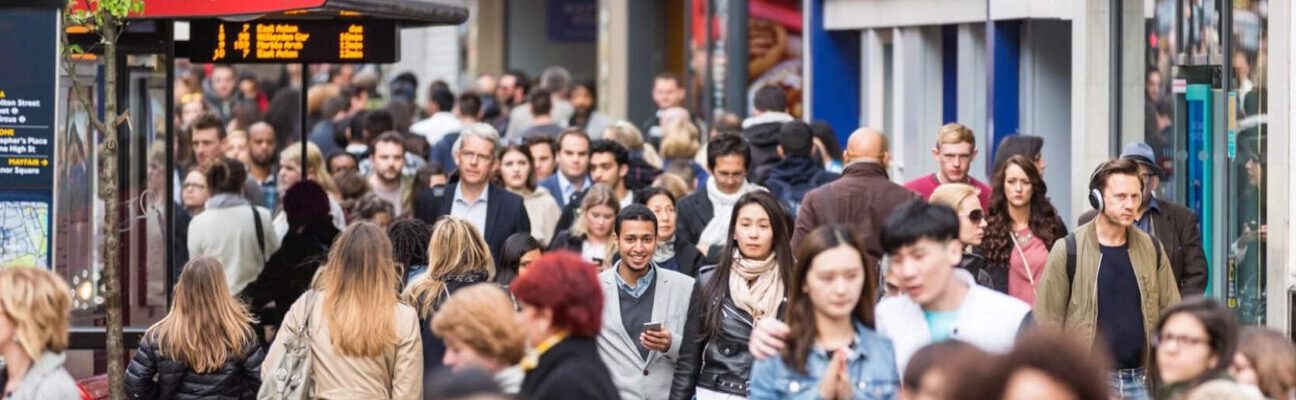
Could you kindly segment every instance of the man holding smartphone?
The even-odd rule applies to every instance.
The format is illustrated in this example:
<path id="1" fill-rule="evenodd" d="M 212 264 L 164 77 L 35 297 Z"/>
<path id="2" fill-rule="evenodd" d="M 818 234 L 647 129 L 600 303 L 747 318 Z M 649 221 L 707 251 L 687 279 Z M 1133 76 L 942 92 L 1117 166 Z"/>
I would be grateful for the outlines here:
<path id="1" fill-rule="evenodd" d="M 654 213 L 643 205 L 633 204 L 622 209 L 616 219 L 614 229 L 617 239 L 617 261 L 599 276 L 603 288 L 604 302 L 601 331 L 597 342 L 600 355 L 611 373 L 620 393 L 621 399 L 667 399 L 672 380 L 688 306 L 692 295 L 694 280 L 686 275 L 670 270 L 658 268 L 654 260 L 657 244 L 657 221 Z"/>

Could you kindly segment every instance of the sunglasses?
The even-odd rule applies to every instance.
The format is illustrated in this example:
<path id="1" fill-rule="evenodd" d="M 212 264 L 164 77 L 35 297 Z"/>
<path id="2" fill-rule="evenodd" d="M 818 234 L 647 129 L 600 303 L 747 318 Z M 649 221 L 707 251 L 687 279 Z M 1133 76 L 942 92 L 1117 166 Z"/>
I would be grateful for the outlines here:
<path id="1" fill-rule="evenodd" d="M 967 216 L 968 220 L 974 224 L 979 224 L 985 218 L 984 211 L 980 209 L 978 209 L 970 212 Z"/>

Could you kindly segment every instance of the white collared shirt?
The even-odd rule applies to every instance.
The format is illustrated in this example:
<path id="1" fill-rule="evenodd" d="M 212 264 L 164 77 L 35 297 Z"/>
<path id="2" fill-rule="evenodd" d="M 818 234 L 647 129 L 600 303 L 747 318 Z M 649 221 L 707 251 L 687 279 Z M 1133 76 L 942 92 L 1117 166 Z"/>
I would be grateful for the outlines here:
<path id="1" fill-rule="evenodd" d="M 456 187 L 452 205 L 451 215 L 466 220 L 476 228 L 484 237 L 485 233 L 487 214 L 489 186 L 483 188 L 481 195 L 477 200 L 470 203 L 463 197 L 464 191 L 462 181 Z"/>

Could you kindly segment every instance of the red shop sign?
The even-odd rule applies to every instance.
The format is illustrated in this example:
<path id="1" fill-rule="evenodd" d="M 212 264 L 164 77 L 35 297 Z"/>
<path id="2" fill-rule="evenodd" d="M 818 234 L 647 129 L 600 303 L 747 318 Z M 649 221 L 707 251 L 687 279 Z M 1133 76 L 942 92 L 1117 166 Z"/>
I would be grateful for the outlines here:
<path id="1" fill-rule="evenodd" d="M 132 15 L 133 18 L 168 18 L 211 17 L 269 13 L 317 8 L 323 6 L 327 0 L 259 0 L 255 1 L 241 0 L 146 0 L 143 13 Z M 91 0 L 77 0 L 72 6 L 73 11 L 87 9 L 86 2 Z"/>

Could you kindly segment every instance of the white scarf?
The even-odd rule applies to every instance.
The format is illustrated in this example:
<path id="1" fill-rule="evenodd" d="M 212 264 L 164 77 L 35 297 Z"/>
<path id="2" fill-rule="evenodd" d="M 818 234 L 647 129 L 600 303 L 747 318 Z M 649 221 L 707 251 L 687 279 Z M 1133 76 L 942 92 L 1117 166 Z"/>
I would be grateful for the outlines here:
<path id="1" fill-rule="evenodd" d="M 734 205 L 745 194 L 753 191 L 766 189 L 747 181 L 735 194 L 725 194 L 719 191 L 713 178 L 707 180 L 706 187 L 707 195 L 713 206 L 714 216 L 704 229 L 700 235 L 698 244 L 706 248 L 717 245 L 724 245 L 729 239 L 729 226 L 731 221 Z"/>
<path id="2" fill-rule="evenodd" d="M 776 255 L 773 251 L 765 260 L 753 260 L 743 257 L 739 250 L 734 250 L 729 282 L 729 288 L 730 296 L 736 306 L 748 312 L 756 321 L 775 314 L 783 299 L 785 287 L 777 267 Z"/>

